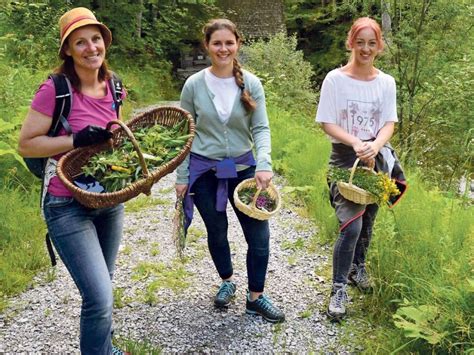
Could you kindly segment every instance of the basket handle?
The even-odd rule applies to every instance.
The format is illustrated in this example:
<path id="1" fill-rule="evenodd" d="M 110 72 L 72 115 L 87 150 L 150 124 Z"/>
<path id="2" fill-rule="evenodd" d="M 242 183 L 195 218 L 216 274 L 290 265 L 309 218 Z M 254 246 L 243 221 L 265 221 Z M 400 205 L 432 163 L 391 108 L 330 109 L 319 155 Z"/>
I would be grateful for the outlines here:
<path id="1" fill-rule="evenodd" d="M 354 176 L 356 169 L 357 166 L 360 160 L 360 158 L 357 158 L 355 161 L 351 170 L 351 172 L 349 180 L 349 185 L 352 185 L 353 176 Z M 375 160 L 371 160 L 371 162 L 369 163 L 369 167 L 372 171 L 373 169 L 375 164 Z"/>
<path id="2" fill-rule="evenodd" d="M 356 168 L 360 160 L 358 157 L 355 161 L 351 170 L 351 172 L 349 180 L 349 185 L 353 186 L 352 185 L 352 182 L 354 174 L 355 174 Z"/>
<path id="3" fill-rule="evenodd" d="M 262 190 L 261 188 L 257 188 L 257 190 L 254 196 L 251 204 L 251 208 L 256 208 L 256 202 Z"/>
<path id="4" fill-rule="evenodd" d="M 257 188 L 257 190 L 253 198 L 251 205 L 252 208 L 256 208 L 256 202 L 258 198 L 258 197 L 262 191 L 262 188 Z M 268 187 L 273 186 L 272 180 L 271 182 L 270 180 Z"/>
<path id="5" fill-rule="evenodd" d="M 112 125 L 117 124 L 121 126 L 124 130 L 130 139 L 138 155 L 139 162 L 144 176 L 146 178 L 150 175 L 144 158 L 142 153 L 136 140 L 131 130 L 123 122 L 116 120 L 110 120 L 105 128 L 109 130 Z"/>

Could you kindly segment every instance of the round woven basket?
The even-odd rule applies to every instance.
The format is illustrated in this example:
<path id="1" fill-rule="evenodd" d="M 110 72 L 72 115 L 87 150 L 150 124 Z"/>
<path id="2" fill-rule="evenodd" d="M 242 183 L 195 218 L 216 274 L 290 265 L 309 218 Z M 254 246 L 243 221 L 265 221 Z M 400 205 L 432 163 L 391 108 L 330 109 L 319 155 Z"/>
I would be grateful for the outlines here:
<path id="1" fill-rule="evenodd" d="M 267 220 L 278 212 L 281 206 L 281 199 L 280 195 L 278 191 L 272 182 L 271 182 L 266 190 L 265 190 L 272 199 L 276 202 L 276 206 L 274 210 L 269 212 L 261 210 L 256 207 L 256 201 L 262 190 L 260 188 L 255 190 L 256 192 L 251 203 L 247 205 L 242 202 L 239 197 L 238 192 L 245 188 L 256 188 L 256 182 L 254 178 L 244 180 L 238 184 L 234 191 L 233 197 L 235 205 L 240 211 L 249 216 L 255 219 L 262 220 Z"/>
<path id="2" fill-rule="evenodd" d="M 143 112 L 124 124 L 119 122 L 120 127 L 112 131 L 112 143 L 108 142 L 86 147 L 74 149 L 62 156 L 58 163 L 57 170 L 57 175 L 78 202 L 89 208 L 104 208 L 128 201 L 142 193 L 149 195 L 153 185 L 163 177 L 176 169 L 190 151 L 195 131 L 194 121 L 190 113 L 180 108 L 172 106 L 162 106 Z M 76 177 L 82 174 L 82 167 L 87 164 L 91 157 L 101 151 L 119 146 L 124 139 L 131 139 L 139 158 L 142 169 L 143 177 L 118 191 L 101 193 L 87 191 L 79 188 L 73 182 Z M 172 126 L 186 119 L 190 137 L 177 156 L 170 161 L 148 172 L 145 161 L 133 136 L 133 131 L 145 127 L 151 127 L 157 124 L 168 127 Z M 110 123 L 117 123 L 117 120 Z"/>
<path id="3" fill-rule="evenodd" d="M 347 199 L 358 204 L 372 204 L 377 201 L 376 196 L 369 192 L 357 186 L 352 184 L 353 177 L 355 173 L 358 164 L 361 159 L 357 158 L 351 170 L 350 178 L 348 183 L 340 181 L 337 184 L 338 189 L 342 196 Z M 373 172 L 372 168 L 370 171 Z"/>

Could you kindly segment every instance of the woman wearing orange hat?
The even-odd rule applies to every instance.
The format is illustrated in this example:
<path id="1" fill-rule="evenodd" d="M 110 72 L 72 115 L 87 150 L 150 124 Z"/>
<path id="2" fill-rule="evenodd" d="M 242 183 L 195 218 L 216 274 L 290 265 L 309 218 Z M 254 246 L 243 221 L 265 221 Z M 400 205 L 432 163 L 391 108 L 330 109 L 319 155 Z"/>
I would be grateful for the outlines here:
<path id="1" fill-rule="evenodd" d="M 49 157 L 44 180 L 45 197 L 43 203 L 43 210 L 50 238 L 77 286 L 82 297 L 82 303 L 80 327 L 80 349 L 83 354 L 122 354 L 120 350 L 112 346 L 111 339 L 113 298 L 111 281 L 122 233 L 123 221 L 123 204 L 109 208 L 93 209 L 84 207 L 76 201 L 55 174 L 55 168 L 58 158 L 71 149 L 103 142 L 111 138 L 111 133 L 104 128 L 110 120 L 116 119 L 118 110 L 116 103 L 112 95 L 114 88 L 110 87 L 109 80 L 112 74 L 108 69 L 105 59 L 106 49 L 110 46 L 112 38 L 110 30 L 96 19 L 93 13 L 85 8 L 74 8 L 63 15 L 59 20 L 60 36 L 60 44 L 59 55 L 63 62 L 54 72 L 67 76 L 72 87 L 72 98 L 71 109 L 66 122 L 56 137 L 49 136 L 55 104 L 56 96 L 54 83 L 50 78 L 42 84 L 36 93 L 20 133 L 19 152 L 24 157 Z"/>

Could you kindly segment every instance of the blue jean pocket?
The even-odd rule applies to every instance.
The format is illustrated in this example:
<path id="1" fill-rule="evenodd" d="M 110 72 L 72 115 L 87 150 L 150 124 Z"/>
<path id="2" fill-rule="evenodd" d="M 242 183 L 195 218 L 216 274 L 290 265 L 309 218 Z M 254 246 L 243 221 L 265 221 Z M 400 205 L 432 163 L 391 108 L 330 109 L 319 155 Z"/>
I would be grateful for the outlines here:
<path id="1" fill-rule="evenodd" d="M 48 193 L 45 198 L 44 206 L 50 208 L 64 207 L 73 203 L 74 199 L 73 197 L 67 197 L 55 196 L 51 195 Z"/>

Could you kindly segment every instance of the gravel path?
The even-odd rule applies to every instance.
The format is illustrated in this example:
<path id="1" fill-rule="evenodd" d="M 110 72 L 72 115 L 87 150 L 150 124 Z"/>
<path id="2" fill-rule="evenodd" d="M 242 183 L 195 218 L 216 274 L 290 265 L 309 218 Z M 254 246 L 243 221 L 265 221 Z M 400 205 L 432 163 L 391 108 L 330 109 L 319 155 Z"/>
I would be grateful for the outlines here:
<path id="1" fill-rule="evenodd" d="M 339 342 L 339 327 L 329 322 L 324 314 L 328 284 L 316 273 L 327 265 L 330 251 L 323 248 L 316 252 L 307 252 L 308 241 L 318 231 L 315 226 L 292 211 L 284 195 L 282 212 L 271 220 L 271 253 L 266 291 L 275 303 L 285 310 L 287 321 L 279 325 L 271 325 L 258 317 L 245 314 L 246 271 L 245 266 L 246 245 L 234 214 L 229 211 L 231 217 L 229 230 L 238 287 L 236 299 L 227 311 L 219 311 L 213 307 L 212 300 L 220 281 L 208 253 L 203 224 L 197 212 L 191 229 L 184 263 L 177 259 L 171 236 L 174 201 L 174 174 L 170 174 L 155 185 L 152 196 L 154 202 L 137 212 L 126 212 L 125 233 L 119 256 L 115 280 L 116 294 L 116 307 L 114 311 L 115 335 L 124 339 L 146 343 L 165 352 L 183 353 L 188 352 L 276 352 L 305 353 L 310 352 L 339 353 L 348 351 Z M 36 278 L 34 287 L 12 300 L 12 306 L 0 317 L 0 353 L 78 353 L 80 296 L 61 262 L 54 273 L 50 270 Z"/>
<path id="2" fill-rule="evenodd" d="M 114 282 L 115 290 L 114 327 L 116 337 L 160 349 L 166 353 L 222 353 L 235 352 L 256 353 L 348 353 L 353 352 L 340 343 L 341 327 L 328 321 L 325 315 L 326 299 L 330 286 L 320 272 L 327 268 L 330 249 L 314 245 L 310 238 L 317 233 L 317 227 L 308 220 L 295 213 L 288 197 L 283 193 L 282 211 L 271 219 L 271 252 L 265 291 L 275 303 L 285 311 L 286 323 L 275 325 L 265 322 L 260 317 L 245 315 L 245 297 L 247 281 L 245 264 L 246 244 L 236 218 L 229 204 L 229 236 L 233 257 L 237 295 L 228 310 L 216 310 L 212 302 L 220 281 L 207 249 L 204 225 L 197 211 L 189 232 L 184 260 L 177 258 L 172 238 L 172 220 L 174 209 L 174 173 L 164 178 L 154 186 L 151 199 L 141 197 L 126 205 L 124 236 L 118 259 Z M 79 331 L 80 296 L 61 261 L 58 266 L 36 277 L 33 288 L 11 300 L 11 307 L 0 315 L 0 353 L 48 354 L 53 353 L 79 353 L 78 335 Z M 143 200 L 145 207 L 135 212 L 132 208 Z M 281 188 L 284 182 L 277 177 L 275 183 Z"/>

